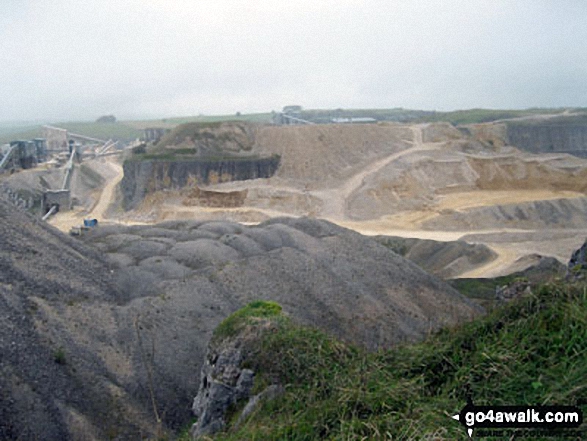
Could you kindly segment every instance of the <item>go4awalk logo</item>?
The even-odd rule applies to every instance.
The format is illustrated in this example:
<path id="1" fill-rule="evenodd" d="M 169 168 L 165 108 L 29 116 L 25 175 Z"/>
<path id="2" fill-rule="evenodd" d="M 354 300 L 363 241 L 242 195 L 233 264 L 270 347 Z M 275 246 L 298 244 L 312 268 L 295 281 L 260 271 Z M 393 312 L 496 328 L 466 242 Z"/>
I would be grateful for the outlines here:
<path id="1" fill-rule="evenodd" d="M 554 431 L 558 429 L 569 429 L 579 427 L 583 421 L 582 411 L 578 407 L 572 406 L 476 406 L 471 401 L 458 413 L 451 417 L 465 426 L 469 437 L 473 436 L 474 429 L 519 429 L 540 429 L 550 431 Z"/>

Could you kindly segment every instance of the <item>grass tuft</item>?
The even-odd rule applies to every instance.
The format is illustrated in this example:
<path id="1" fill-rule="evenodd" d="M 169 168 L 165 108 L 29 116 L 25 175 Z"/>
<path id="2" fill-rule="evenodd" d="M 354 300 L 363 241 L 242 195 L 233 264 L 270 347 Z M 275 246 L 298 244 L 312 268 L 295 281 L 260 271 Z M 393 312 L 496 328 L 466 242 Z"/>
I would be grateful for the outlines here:
<path id="1" fill-rule="evenodd" d="M 275 317 L 281 315 L 282 308 L 278 303 L 270 301 L 254 301 L 231 315 L 221 322 L 214 332 L 213 338 L 216 340 L 221 340 L 235 335 L 246 326 L 254 323 L 255 319 Z"/>
<path id="2" fill-rule="evenodd" d="M 59 348 L 54 352 L 53 356 L 55 363 L 62 365 L 66 365 L 66 357 L 63 348 Z"/>

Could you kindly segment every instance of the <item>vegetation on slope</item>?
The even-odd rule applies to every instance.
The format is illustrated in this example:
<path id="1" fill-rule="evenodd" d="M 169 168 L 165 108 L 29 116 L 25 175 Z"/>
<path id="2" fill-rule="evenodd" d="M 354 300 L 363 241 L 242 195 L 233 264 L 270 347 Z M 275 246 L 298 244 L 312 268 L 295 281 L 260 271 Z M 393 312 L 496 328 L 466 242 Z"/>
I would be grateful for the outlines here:
<path id="1" fill-rule="evenodd" d="M 550 118 L 546 120 L 520 120 L 508 122 L 508 125 L 513 126 L 530 126 L 553 127 L 574 127 L 572 126 L 584 127 L 587 123 L 587 114 L 583 112 L 579 112 L 575 115 L 569 116 L 558 116 Z"/>
<path id="2" fill-rule="evenodd" d="M 495 305 L 497 301 L 495 297 L 496 288 L 509 285 L 517 281 L 527 281 L 522 272 L 491 278 L 463 278 L 448 280 L 449 284 L 459 291 L 462 294 L 480 303 L 485 307 L 490 309 Z"/>
<path id="3" fill-rule="evenodd" d="M 143 132 L 123 122 L 106 123 L 92 122 L 69 122 L 65 123 L 59 123 L 55 126 L 66 129 L 70 132 L 86 136 L 104 140 L 113 139 L 117 139 L 125 141 L 131 141 L 143 136 Z"/>
<path id="4" fill-rule="evenodd" d="M 238 156 L 228 154 L 224 155 L 217 154 L 213 156 L 208 155 L 203 157 L 201 156 L 197 156 L 194 149 L 179 149 L 175 150 L 171 150 L 158 153 L 137 153 L 130 155 L 125 158 L 125 161 L 148 161 L 171 162 L 197 160 L 211 163 L 227 161 L 235 162 L 256 161 L 254 160 L 268 159 L 261 157 L 260 155 Z M 269 157 L 279 162 L 280 158 L 280 155 L 274 154 Z"/>
<path id="5" fill-rule="evenodd" d="M 434 112 L 432 116 L 429 116 L 423 119 L 423 122 L 449 122 L 454 125 L 482 123 L 490 122 L 505 119 L 517 118 L 538 115 L 562 113 L 566 109 L 555 109 L 533 108 L 531 109 L 518 110 L 482 109 L 474 109 L 460 110 L 445 112 Z"/>
<path id="6" fill-rule="evenodd" d="M 533 290 L 537 286 L 546 283 L 554 281 L 564 275 L 566 270 L 565 266 L 552 259 L 536 266 L 530 267 L 522 271 L 512 273 L 508 275 L 491 278 L 466 278 L 452 279 L 447 282 L 465 296 L 473 299 L 484 306 L 486 309 L 490 309 L 500 302 L 496 298 L 496 288 L 508 286 L 516 282 L 528 282 Z"/>
<path id="7" fill-rule="evenodd" d="M 166 147 L 175 147 L 183 144 L 187 141 L 189 145 L 197 144 L 207 151 L 222 151 L 228 148 L 234 151 L 250 151 L 253 145 L 254 140 L 250 132 L 252 127 L 250 124 L 237 121 L 219 121 L 215 122 L 194 122 L 181 124 L 165 135 L 157 144 L 156 150 L 165 150 Z"/>
<path id="8" fill-rule="evenodd" d="M 28 140 L 40 137 L 42 136 L 42 130 L 41 126 L 32 125 L 27 127 L 19 126 L 8 126 L 0 127 L 0 145 L 3 144 L 8 143 L 14 140 L 22 140 L 20 139 Z"/>
<path id="9" fill-rule="evenodd" d="M 220 323 L 214 332 L 214 339 L 221 340 L 227 338 L 233 337 L 241 331 L 247 326 L 254 324 L 257 319 L 274 318 L 279 317 L 282 311 L 282 307 L 278 303 L 270 301 L 254 301 L 232 314 Z"/>
<path id="10" fill-rule="evenodd" d="M 315 122 L 328 123 L 334 118 L 368 117 L 381 121 L 392 121 L 406 123 L 449 122 L 454 125 L 480 123 L 490 122 L 503 119 L 515 118 L 545 114 L 555 114 L 562 113 L 565 109 L 534 108 L 528 109 L 469 109 L 443 112 L 394 108 L 392 109 L 305 109 L 301 112 L 301 117 Z"/>
<path id="11" fill-rule="evenodd" d="M 143 132 L 123 122 L 108 123 L 88 122 L 63 122 L 54 124 L 55 126 L 66 129 L 71 132 L 81 135 L 104 140 L 113 139 L 117 139 L 125 141 L 130 141 L 142 136 Z M 0 144 L 7 143 L 13 140 L 20 139 L 27 140 L 43 136 L 43 131 L 42 126 L 34 126 L 18 128 L 18 127 L 0 129 Z"/>
<path id="12" fill-rule="evenodd" d="M 489 316 L 455 329 L 447 329 L 429 338 L 426 342 L 377 353 L 370 353 L 342 343 L 316 330 L 297 326 L 282 316 L 275 320 L 276 325 L 259 340 L 257 354 L 252 360 L 257 390 L 277 381 L 286 386 L 286 393 L 276 400 L 264 403 L 242 427 L 215 436 L 216 440 L 411 439 L 467 439 L 463 426 L 449 417 L 462 409 L 469 395 L 477 405 L 577 405 L 587 412 L 587 290 L 584 285 L 544 285 L 537 293 L 495 310 Z M 234 330 L 234 318 L 222 325 Z"/>
<path id="13" fill-rule="evenodd" d="M 203 115 L 192 117 L 183 117 L 169 118 L 160 121 L 176 125 L 191 122 L 207 123 L 216 122 L 237 121 L 241 121 L 265 123 L 271 122 L 272 113 L 253 113 L 249 114 L 216 115 Z M 154 124 L 159 120 L 154 120 Z"/>

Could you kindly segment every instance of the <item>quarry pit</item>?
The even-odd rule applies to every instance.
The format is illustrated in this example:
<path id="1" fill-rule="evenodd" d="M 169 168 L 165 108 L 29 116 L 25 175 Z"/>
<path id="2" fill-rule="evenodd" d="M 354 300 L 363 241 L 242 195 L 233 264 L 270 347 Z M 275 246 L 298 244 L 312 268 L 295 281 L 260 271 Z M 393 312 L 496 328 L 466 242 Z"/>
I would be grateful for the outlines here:
<path id="1" fill-rule="evenodd" d="M 499 256 L 475 268 L 468 268 L 459 275 L 485 277 L 504 274 L 522 258 L 537 254 L 565 261 L 587 234 L 587 160 L 566 153 L 550 152 L 531 153 L 510 144 L 507 129 L 496 123 L 458 129 L 447 123 L 413 125 L 390 123 L 356 125 L 268 126 L 240 123 L 224 123 L 204 128 L 180 126 L 144 157 L 127 157 L 122 165 L 115 158 L 96 168 L 106 182 L 93 207 L 55 216 L 51 223 L 64 231 L 86 215 L 128 225 L 192 219 L 233 221 L 252 224 L 283 216 L 321 218 L 365 234 L 450 241 L 467 240 L 486 245 Z M 227 153 L 233 160 L 217 159 Z M 206 138 L 205 149 L 199 142 Z"/>

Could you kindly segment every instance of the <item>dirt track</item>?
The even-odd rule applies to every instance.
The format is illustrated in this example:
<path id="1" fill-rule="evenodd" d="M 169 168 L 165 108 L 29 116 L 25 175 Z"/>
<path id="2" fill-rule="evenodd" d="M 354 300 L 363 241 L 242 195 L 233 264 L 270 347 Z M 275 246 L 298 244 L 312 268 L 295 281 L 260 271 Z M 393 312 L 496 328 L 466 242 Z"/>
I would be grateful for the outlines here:
<path id="1" fill-rule="evenodd" d="M 116 174 L 114 179 L 109 180 L 103 190 L 97 203 L 89 214 L 92 218 L 105 219 L 107 215 L 107 211 L 110 206 L 115 200 L 115 191 L 123 176 L 123 170 L 121 165 L 115 160 L 110 159 L 107 164 L 114 170 Z"/>
<path id="2" fill-rule="evenodd" d="M 98 219 L 99 222 L 107 219 L 107 213 L 108 209 L 115 200 L 115 191 L 123 176 L 123 171 L 116 157 L 110 156 L 105 160 L 104 164 L 107 169 L 102 171 L 106 184 L 97 197 L 97 202 L 89 211 L 82 208 L 74 208 L 73 210 L 65 212 L 60 212 L 49 219 L 49 223 L 62 231 L 67 232 L 74 226 L 78 226 L 82 224 L 84 219 Z"/>
<path id="3" fill-rule="evenodd" d="M 422 151 L 438 149 L 440 143 L 428 143 L 424 144 L 422 140 L 422 126 L 415 126 L 411 128 L 413 135 L 412 147 L 407 149 L 390 155 L 380 160 L 374 162 L 348 179 L 339 187 L 321 191 L 309 192 L 323 201 L 323 207 L 321 213 L 321 217 L 335 222 L 343 220 L 347 217 L 347 202 L 350 196 L 364 185 L 365 179 L 381 170 L 400 158 L 407 155 Z"/>

